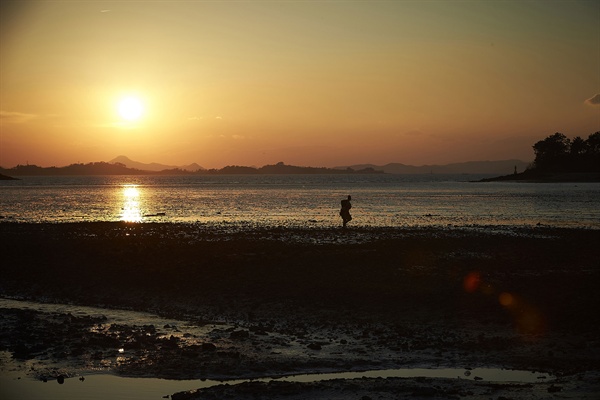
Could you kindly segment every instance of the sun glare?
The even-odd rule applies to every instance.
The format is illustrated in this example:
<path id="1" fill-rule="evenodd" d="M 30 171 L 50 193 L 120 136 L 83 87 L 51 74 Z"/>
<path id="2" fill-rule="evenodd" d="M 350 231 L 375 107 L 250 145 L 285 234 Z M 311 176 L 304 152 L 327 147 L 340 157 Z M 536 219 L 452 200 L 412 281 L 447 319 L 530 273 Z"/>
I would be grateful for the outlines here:
<path id="1" fill-rule="evenodd" d="M 144 109 L 142 102 L 138 98 L 134 97 L 127 97 L 120 100 L 118 104 L 118 112 L 122 118 L 128 121 L 136 121 L 143 115 Z"/>
<path id="2" fill-rule="evenodd" d="M 140 205 L 140 190 L 136 186 L 132 185 L 127 185 L 123 187 L 123 194 L 124 202 L 122 210 L 121 220 L 127 222 L 142 222 L 142 215 Z"/>

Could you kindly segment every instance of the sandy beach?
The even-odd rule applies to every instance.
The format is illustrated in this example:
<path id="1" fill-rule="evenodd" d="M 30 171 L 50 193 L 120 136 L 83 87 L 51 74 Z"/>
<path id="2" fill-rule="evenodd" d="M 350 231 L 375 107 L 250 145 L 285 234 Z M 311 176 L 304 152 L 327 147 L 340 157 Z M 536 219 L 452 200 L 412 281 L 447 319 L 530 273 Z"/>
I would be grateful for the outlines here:
<path id="1" fill-rule="evenodd" d="M 500 384 L 477 380 L 429 378 L 369 378 L 310 383 L 259 382 L 213 387 L 194 392 L 171 394 L 173 399 L 245 398 L 329 399 L 458 398 L 597 398 L 600 388 L 600 303 L 597 292 L 600 284 L 600 231 L 538 227 L 400 228 L 290 229 L 247 226 L 153 223 L 136 224 L 116 223 L 28 224 L 1 222 L 0 227 L 0 253 L 2 257 L 1 297 L 9 299 L 99 307 L 106 310 L 142 311 L 185 322 L 186 326 L 108 323 L 107 316 L 49 312 L 33 309 L 1 308 L 0 350 L 10 352 L 15 360 L 38 360 L 37 368 L 26 373 L 40 379 L 56 379 L 56 375 L 73 376 L 98 368 L 121 375 L 185 379 L 229 379 L 275 376 L 305 373 L 403 368 L 497 368 L 542 371 L 557 377 L 547 382 Z"/>

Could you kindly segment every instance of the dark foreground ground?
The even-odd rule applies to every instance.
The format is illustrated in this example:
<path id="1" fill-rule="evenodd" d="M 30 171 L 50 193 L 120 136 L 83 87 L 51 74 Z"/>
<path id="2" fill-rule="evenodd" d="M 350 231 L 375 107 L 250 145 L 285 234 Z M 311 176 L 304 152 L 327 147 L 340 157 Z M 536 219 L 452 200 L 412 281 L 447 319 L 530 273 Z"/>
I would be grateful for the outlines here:
<path id="1" fill-rule="evenodd" d="M 111 223 L 42 224 L 0 223 L 1 297 L 145 311 L 186 322 L 186 327 L 107 323 L 106 315 L 86 316 L 9 308 L 0 309 L 0 350 L 9 351 L 15 359 L 39 362 L 29 373 L 42 379 L 55 379 L 58 374 L 69 376 L 100 368 L 127 376 L 148 376 L 172 378 L 228 378 L 277 376 L 296 373 L 418 367 L 433 368 L 450 367 L 463 368 L 496 367 L 548 372 L 559 377 L 551 382 L 502 384 L 452 379 L 363 379 L 310 383 L 260 382 L 223 386 L 174 395 L 174 399 L 232 398 L 236 399 L 275 398 L 298 399 L 491 398 L 496 399 L 597 398 L 600 390 L 600 230 L 536 228 L 352 229 L 291 229 L 214 226 L 191 224 L 135 224 Z M 205 329 L 201 334 L 190 327 Z"/>

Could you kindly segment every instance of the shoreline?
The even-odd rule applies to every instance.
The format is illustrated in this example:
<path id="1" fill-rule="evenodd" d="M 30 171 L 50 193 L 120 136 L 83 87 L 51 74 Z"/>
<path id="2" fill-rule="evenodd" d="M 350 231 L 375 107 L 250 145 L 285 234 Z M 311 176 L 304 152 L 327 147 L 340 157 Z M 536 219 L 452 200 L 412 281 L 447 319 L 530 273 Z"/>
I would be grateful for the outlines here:
<path id="1" fill-rule="evenodd" d="M 414 229 L 410 228 L 294 229 L 275 228 L 219 230 L 196 224 L 149 223 L 139 224 L 113 223 L 33 224 L 1 222 L 0 227 L 0 253 L 4 258 L 0 295 L 44 302 L 103 307 L 106 311 L 124 309 L 156 313 L 164 318 L 185 321 L 185 325 L 111 322 L 96 316 L 3 309 L 1 347 L 26 360 L 42 360 L 49 368 L 108 365 L 111 371 L 123 376 L 151 376 L 177 379 L 276 375 L 313 371 L 417 367 L 492 367 L 544 371 L 563 377 L 583 376 L 580 386 L 593 391 L 600 358 L 600 310 L 595 293 L 600 281 L 600 230 L 538 227 Z M 314 385 L 272 383 L 241 385 L 234 397 L 244 398 L 243 390 L 314 390 Z M 384 379 L 372 393 L 384 393 L 389 388 L 418 380 Z M 341 389 L 352 384 L 375 389 L 371 380 L 335 383 Z M 236 388 L 213 388 L 191 397 L 230 392 Z M 528 391 L 514 389 L 509 397 L 517 398 Z M 325 391 L 329 383 L 316 385 Z"/>
<path id="2" fill-rule="evenodd" d="M 500 176 L 489 178 L 485 178 L 474 182 L 500 182 L 504 181 L 511 182 L 546 183 L 593 183 L 600 182 L 600 172 L 567 173 L 553 173 L 529 171 L 515 174 Z"/>

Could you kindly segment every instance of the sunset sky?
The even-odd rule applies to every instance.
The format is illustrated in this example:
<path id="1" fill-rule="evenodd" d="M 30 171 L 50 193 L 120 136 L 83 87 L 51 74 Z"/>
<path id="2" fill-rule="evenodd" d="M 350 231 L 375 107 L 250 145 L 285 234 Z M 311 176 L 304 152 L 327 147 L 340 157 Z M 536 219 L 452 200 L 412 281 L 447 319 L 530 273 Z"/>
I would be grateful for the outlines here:
<path id="1" fill-rule="evenodd" d="M 180 165 L 196 162 L 207 169 L 229 165 L 261 166 L 281 161 L 294 165 L 329 167 L 365 163 L 441 164 L 474 160 L 533 159 L 532 144 L 556 132 L 585 138 L 600 129 L 600 1 L 235 1 L 1 1 L 0 8 L 0 167 L 29 163 L 44 166 L 62 166 L 78 162 L 108 161 L 122 154 L 136 161 Z"/>

